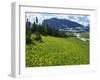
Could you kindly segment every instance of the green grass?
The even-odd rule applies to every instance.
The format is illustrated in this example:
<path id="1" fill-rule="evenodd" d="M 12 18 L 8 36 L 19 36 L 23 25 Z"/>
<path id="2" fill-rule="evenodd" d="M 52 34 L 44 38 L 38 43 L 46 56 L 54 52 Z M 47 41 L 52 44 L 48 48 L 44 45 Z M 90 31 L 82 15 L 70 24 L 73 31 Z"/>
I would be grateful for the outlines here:
<path id="1" fill-rule="evenodd" d="M 30 44 L 26 45 L 26 67 L 30 67 L 45 66 L 51 66 L 66 65 L 76 65 L 85 64 L 89 64 L 89 46 L 88 42 L 85 42 L 78 39 L 74 37 L 62 38 L 47 36 L 42 36 L 42 38 L 43 42 L 38 42 L 34 40 L 34 35 L 32 35 L 33 44 Z"/>

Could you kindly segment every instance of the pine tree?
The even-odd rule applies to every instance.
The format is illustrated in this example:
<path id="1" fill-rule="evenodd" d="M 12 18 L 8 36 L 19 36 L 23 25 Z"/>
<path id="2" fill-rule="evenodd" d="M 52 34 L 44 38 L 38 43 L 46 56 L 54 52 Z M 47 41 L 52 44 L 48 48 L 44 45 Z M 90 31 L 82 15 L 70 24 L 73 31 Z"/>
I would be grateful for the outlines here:
<path id="1" fill-rule="evenodd" d="M 29 20 L 27 18 L 26 27 L 26 35 L 30 35 L 31 33 L 31 22 L 27 21 Z"/>
<path id="2" fill-rule="evenodd" d="M 32 25 L 32 32 L 33 34 L 36 30 L 36 25 L 35 20 Z"/>
<path id="3" fill-rule="evenodd" d="M 32 39 L 31 41 L 31 24 L 28 20 L 27 18 L 26 27 L 26 44 L 27 44 L 31 43 Z"/>
<path id="4" fill-rule="evenodd" d="M 40 41 L 42 40 L 39 30 L 38 17 L 36 17 L 36 29 L 35 33 L 36 37 L 35 40 Z"/>
<path id="5" fill-rule="evenodd" d="M 38 17 L 36 17 L 36 22 L 38 25 Z"/>

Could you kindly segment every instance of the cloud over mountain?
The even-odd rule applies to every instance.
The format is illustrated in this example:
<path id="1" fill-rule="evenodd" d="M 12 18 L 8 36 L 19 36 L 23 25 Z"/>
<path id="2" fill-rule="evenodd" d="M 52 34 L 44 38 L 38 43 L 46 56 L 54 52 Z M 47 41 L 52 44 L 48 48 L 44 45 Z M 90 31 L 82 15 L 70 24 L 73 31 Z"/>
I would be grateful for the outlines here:
<path id="1" fill-rule="evenodd" d="M 26 18 L 30 20 L 29 21 L 33 23 L 34 20 L 35 22 L 35 18 L 38 17 L 39 23 L 41 24 L 45 18 L 46 19 L 55 18 L 53 17 L 60 19 L 65 19 L 70 20 L 76 22 L 85 26 L 89 25 L 90 21 L 89 17 L 90 18 L 91 17 L 87 15 L 83 15 L 71 14 L 65 14 L 67 15 L 63 14 L 65 15 L 61 14 L 57 14 L 45 13 L 26 13 Z"/>

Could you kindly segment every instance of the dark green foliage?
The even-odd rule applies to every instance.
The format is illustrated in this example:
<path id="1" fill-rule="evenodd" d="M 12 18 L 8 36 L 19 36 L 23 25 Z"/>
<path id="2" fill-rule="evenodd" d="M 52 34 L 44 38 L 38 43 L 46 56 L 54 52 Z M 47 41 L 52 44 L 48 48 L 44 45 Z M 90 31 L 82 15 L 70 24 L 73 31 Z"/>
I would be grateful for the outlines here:
<path id="1" fill-rule="evenodd" d="M 62 37 L 67 38 L 67 34 L 66 34 L 63 32 L 59 31 L 57 34 L 58 37 Z"/>
<path id="2" fill-rule="evenodd" d="M 26 36 L 26 44 L 31 44 L 32 42 L 32 40 L 30 36 Z"/>
<path id="3" fill-rule="evenodd" d="M 37 26 L 35 22 L 32 24 L 32 29 L 31 27 L 32 33 L 36 31 L 36 28 Z"/>
<path id="4" fill-rule="evenodd" d="M 32 42 L 31 37 L 31 24 L 28 20 L 27 18 L 26 27 L 26 44 L 30 44 Z"/>
<path id="5" fill-rule="evenodd" d="M 48 35 L 52 35 L 52 27 L 51 29 L 48 25 L 47 28 L 47 33 Z"/>
<path id="6" fill-rule="evenodd" d="M 32 27 L 30 25 L 26 25 L 26 34 L 27 38 L 26 39 L 26 44 L 28 42 L 29 43 L 31 41 L 28 41 L 32 39 L 30 38 L 32 33 L 35 33 L 35 37 L 36 35 L 35 40 L 39 41 L 40 40 L 41 42 L 42 39 L 40 33 L 42 33 L 43 29 L 42 29 L 41 25 L 38 24 L 38 18 L 36 16 L 36 21 L 33 22 Z M 26 22 L 26 24 L 28 23 L 30 22 Z"/>
<path id="7" fill-rule="evenodd" d="M 31 40 L 30 37 L 31 34 L 34 33 L 36 37 L 35 36 L 35 40 L 40 41 L 42 41 L 41 35 L 47 36 L 51 36 L 60 37 L 67 38 L 69 36 L 74 36 L 72 35 L 68 35 L 64 32 L 63 31 L 59 31 L 59 29 L 57 29 L 57 28 L 53 26 L 49 26 L 48 24 L 43 25 L 38 23 L 38 18 L 37 16 L 35 20 L 32 25 L 28 20 L 27 18 L 26 27 L 26 34 L 27 38 L 26 39 L 26 43 L 29 42 L 27 43 L 31 42 L 28 40 Z"/>
<path id="8" fill-rule="evenodd" d="M 41 32 L 36 31 L 35 34 L 35 40 L 37 41 L 41 41 L 42 39 L 40 33 Z"/>
<path id="9" fill-rule="evenodd" d="M 38 17 L 36 17 L 36 23 L 38 23 Z"/>
<path id="10" fill-rule="evenodd" d="M 30 36 L 31 34 L 31 24 L 28 20 L 27 18 L 26 27 L 26 36 Z"/>

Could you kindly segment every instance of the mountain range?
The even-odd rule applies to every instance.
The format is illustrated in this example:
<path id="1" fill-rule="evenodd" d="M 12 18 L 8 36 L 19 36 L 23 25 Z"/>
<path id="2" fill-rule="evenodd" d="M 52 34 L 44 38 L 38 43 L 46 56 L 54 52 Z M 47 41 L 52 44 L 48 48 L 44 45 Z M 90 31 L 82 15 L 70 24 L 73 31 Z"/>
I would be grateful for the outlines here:
<path id="1" fill-rule="evenodd" d="M 51 18 L 49 19 L 47 19 L 43 20 L 42 25 L 48 25 L 50 27 L 54 27 L 62 31 L 66 31 L 75 32 L 84 32 L 89 31 L 89 26 L 85 26 L 76 22 L 69 20 L 65 19 Z"/>

